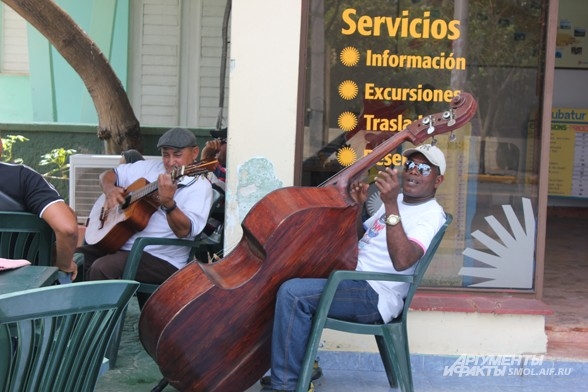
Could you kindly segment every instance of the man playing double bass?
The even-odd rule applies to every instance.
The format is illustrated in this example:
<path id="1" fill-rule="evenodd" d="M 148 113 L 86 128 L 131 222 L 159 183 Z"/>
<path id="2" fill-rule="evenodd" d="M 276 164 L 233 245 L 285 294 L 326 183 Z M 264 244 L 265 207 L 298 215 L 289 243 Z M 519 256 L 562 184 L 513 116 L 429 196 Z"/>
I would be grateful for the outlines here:
<path id="1" fill-rule="evenodd" d="M 414 270 L 416 262 L 424 255 L 432 239 L 445 222 L 445 213 L 435 198 L 436 191 L 443 181 L 446 164 L 443 152 L 437 147 L 426 144 L 406 150 L 403 154 L 406 158 L 403 172 L 388 168 L 377 175 L 375 183 L 383 203 L 378 212 L 364 222 L 359 222 L 358 260 L 356 270 L 395 273 L 410 273 Z M 272 391 L 295 391 L 312 325 L 312 319 L 327 279 L 295 278 L 283 283 L 278 291 L 273 328 L 271 360 L 271 379 L 262 378 L 262 385 Z M 396 317 L 402 311 L 404 298 L 408 290 L 408 283 L 396 282 L 344 280 L 340 283 L 327 316 L 339 319 L 364 323 L 385 323 Z M 351 185 L 350 196 L 362 206 L 367 198 L 367 184 L 357 182 Z M 313 390 L 312 383 L 309 390 Z"/>

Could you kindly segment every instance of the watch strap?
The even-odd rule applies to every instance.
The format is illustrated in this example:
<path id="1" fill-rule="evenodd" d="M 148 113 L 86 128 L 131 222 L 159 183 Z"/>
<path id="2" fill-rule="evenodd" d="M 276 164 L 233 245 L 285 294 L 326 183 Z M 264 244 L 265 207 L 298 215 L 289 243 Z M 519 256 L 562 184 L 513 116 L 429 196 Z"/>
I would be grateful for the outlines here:
<path id="1" fill-rule="evenodd" d="M 168 208 L 163 205 L 162 203 L 161 208 L 166 214 L 172 213 L 171 212 L 177 208 L 177 204 L 174 200 L 174 205 Z"/>

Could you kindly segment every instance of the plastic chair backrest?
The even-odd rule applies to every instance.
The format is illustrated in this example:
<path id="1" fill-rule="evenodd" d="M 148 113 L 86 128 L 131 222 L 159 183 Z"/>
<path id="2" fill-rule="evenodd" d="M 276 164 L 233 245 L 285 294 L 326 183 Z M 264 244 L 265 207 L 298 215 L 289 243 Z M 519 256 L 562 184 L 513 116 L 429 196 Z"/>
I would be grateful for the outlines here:
<path id="1" fill-rule="evenodd" d="M 404 306 L 402 316 L 403 321 L 406 322 L 410 306 L 413 298 L 427 270 L 438 249 L 448 227 L 451 223 L 453 219 L 452 215 L 446 212 L 446 220 L 442 227 L 436 234 L 432 240 L 426 252 L 416 265 L 413 275 L 413 281 L 404 300 Z"/>
<path id="2" fill-rule="evenodd" d="M 57 391 L 84 392 L 94 390 L 109 338 L 126 305 L 138 287 L 138 282 L 122 280 L 86 282 L 53 286 L 0 295 L 0 359 L 0 389 L 4 392 L 21 392 L 25 391 L 46 392 Z"/>
<path id="3" fill-rule="evenodd" d="M 53 245 L 55 241 L 55 235 L 51 228 L 45 221 L 34 214 L 26 212 L 18 212 L 0 211 L 0 257 L 12 259 L 25 259 L 36 265 L 48 266 L 52 264 L 52 259 Z"/>

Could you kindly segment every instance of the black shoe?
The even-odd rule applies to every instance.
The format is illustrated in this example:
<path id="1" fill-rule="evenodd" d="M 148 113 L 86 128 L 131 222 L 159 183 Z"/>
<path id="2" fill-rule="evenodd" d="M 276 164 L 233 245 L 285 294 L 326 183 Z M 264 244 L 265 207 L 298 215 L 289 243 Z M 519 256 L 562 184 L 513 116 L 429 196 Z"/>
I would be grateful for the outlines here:
<path id="1" fill-rule="evenodd" d="M 313 381 L 319 379 L 322 375 L 322 369 L 319 365 L 318 360 L 314 361 L 313 369 L 311 375 L 311 380 Z M 271 388 L 271 376 L 265 376 L 260 379 L 260 385 L 264 388 Z"/>

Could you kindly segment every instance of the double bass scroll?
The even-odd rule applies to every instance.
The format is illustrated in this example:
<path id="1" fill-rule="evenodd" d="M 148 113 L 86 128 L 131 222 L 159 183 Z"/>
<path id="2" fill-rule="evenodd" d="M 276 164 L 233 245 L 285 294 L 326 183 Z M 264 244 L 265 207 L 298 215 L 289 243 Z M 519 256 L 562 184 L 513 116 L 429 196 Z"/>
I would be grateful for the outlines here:
<path id="1" fill-rule="evenodd" d="M 207 391 L 240 392 L 257 382 L 270 366 L 272 325 L 276 293 L 282 282 L 295 277 L 327 277 L 333 269 L 355 269 L 357 257 L 357 236 L 355 222 L 360 207 L 349 195 L 348 186 L 358 176 L 403 142 L 409 141 L 416 145 L 431 137 L 461 127 L 471 119 L 476 112 L 477 104 L 470 94 L 463 93 L 452 101 L 450 109 L 446 112 L 432 115 L 414 122 L 404 130 L 385 141 L 372 152 L 332 178 L 320 187 L 290 187 L 278 189 L 268 194 L 252 207 L 242 223 L 243 235 L 237 247 L 221 260 L 211 264 L 192 262 L 169 278 L 149 299 L 142 310 L 139 323 L 140 339 L 145 349 L 155 360 L 165 378 L 176 388 L 182 391 Z"/>

